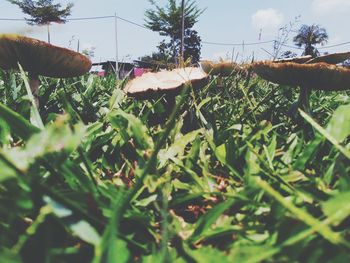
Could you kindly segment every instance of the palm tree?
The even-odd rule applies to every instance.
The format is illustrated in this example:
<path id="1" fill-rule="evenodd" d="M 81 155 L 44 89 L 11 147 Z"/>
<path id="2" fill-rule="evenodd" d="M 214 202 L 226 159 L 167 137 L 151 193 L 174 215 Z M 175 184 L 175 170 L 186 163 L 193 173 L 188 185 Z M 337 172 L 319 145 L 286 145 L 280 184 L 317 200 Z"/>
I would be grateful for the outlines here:
<path id="1" fill-rule="evenodd" d="M 295 36 L 293 40 L 298 47 L 300 47 L 304 46 L 304 50 L 303 55 L 311 55 L 312 57 L 316 57 L 320 55 L 320 54 L 316 47 L 314 47 L 318 44 L 324 45 L 327 41 L 328 39 L 328 35 L 325 29 L 325 28 L 320 27 L 319 25 L 314 24 L 310 26 L 306 25 L 302 25 L 302 26 L 299 30 L 297 35 Z"/>

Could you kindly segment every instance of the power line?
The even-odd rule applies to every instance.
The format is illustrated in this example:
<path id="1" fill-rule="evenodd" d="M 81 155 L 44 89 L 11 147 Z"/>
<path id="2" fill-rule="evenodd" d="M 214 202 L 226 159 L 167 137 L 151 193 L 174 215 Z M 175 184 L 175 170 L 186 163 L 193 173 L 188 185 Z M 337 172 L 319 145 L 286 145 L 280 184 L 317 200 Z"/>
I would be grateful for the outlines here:
<path id="1" fill-rule="evenodd" d="M 202 41 L 202 43 L 208 45 L 229 46 L 249 46 L 265 44 L 269 43 L 278 42 L 275 40 L 271 40 L 267 41 L 257 42 L 244 43 L 246 42 L 238 43 L 226 43 L 218 42 Z M 93 20 L 106 19 L 115 18 L 115 16 L 111 15 L 107 16 L 102 16 L 86 17 L 70 18 L 66 20 L 68 21 L 80 21 Z M 117 18 L 123 21 L 128 23 L 153 32 L 153 31 L 143 25 L 122 17 L 118 16 L 117 17 Z M 317 49 L 326 49 L 341 46 L 350 44 L 350 41 L 346 42 L 345 42 L 327 46 L 320 47 Z M 26 19 L 22 18 L 23 19 L 13 18 L 0 18 L 0 21 L 30 21 L 30 19 Z M 295 46 L 288 45 L 281 43 L 280 43 L 282 46 L 294 49 L 303 50 L 303 48 Z"/>
<path id="2" fill-rule="evenodd" d="M 350 41 L 346 42 L 341 43 L 328 46 L 326 46 L 318 48 L 319 49 L 323 49 L 335 47 L 346 45 L 350 44 Z"/>
<path id="3" fill-rule="evenodd" d="M 296 46 L 287 45 L 282 43 L 281 42 L 281 46 L 282 46 L 294 49 L 303 50 L 305 50 L 303 48 Z"/>
<path id="4" fill-rule="evenodd" d="M 28 21 L 26 19 L 22 19 L 8 18 L 0 18 L 0 21 Z"/>
<path id="5" fill-rule="evenodd" d="M 115 16 L 111 15 L 107 16 L 103 16 L 87 17 L 69 18 L 68 17 L 67 21 L 78 21 L 95 20 L 104 19 L 115 18 Z M 145 29 L 150 29 L 142 25 L 137 23 L 122 17 L 118 16 L 116 17 L 121 20 L 134 25 Z M 0 18 L 0 21 L 31 21 L 31 19 L 27 19 L 23 18 L 22 19 L 12 18 Z"/>
<path id="6" fill-rule="evenodd" d="M 67 19 L 67 21 L 76 21 L 93 20 L 100 19 L 115 18 L 115 16 L 101 16 L 97 17 L 91 17 L 73 18 Z M 132 21 L 119 16 L 116 16 L 118 19 L 134 25 L 140 27 L 144 29 L 150 29 L 142 25 Z"/>
<path id="7" fill-rule="evenodd" d="M 350 43 L 350 41 L 346 42 L 345 42 L 332 45 L 327 46 L 323 46 L 316 48 L 319 49 L 326 49 L 340 46 L 349 45 Z M 285 47 L 301 50 L 305 50 L 302 47 L 294 46 L 284 44 L 280 44 Z"/>
<path id="8" fill-rule="evenodd" d="M 121 20 L 134 25 L 140 27 L 144 29 L 150 30 L 149 28 L 145 27 L 145 26 L 132 21 L 118 16 L 116 17 Z"/>
<path id="9" fill-rule="evenodd" d="M 238 43 L 226 43 L 214 42 L 202 41 L 203 44 L 213 45 L 226 46 L 243 46 L 241 45 L 246 46 L 257 45 L 269 43 L 275 42 L 275 40 L 271 40 L 267 41 L 260 42 L 244 43 L 246 42 Z"/>
<path id="10" fill-rule="evenodd" d="M 105 19 L 109 18 L 113 18 L 116 16 L 97 16 L 95 17 L 89 17 L 73 18 L 68 18 L 67 21 L 79 21 L 90 20 Z"/>

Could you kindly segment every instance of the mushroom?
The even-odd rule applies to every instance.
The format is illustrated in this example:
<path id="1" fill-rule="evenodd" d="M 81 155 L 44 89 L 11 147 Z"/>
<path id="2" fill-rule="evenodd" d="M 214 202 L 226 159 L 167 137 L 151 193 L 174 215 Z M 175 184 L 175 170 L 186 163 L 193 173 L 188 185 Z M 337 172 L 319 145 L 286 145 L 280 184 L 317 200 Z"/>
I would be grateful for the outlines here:
<path id="1" fill-rule="evenodd" d="M 68 78 L 82 75 L 90 70 L 91 66 L 91 61 L 86 56 L 68 49 L 55 46 L 39 40 L 14 34 L 4 34 L 0 36 L 0 68 L 5 70 L 18 69 L 18 64 L 20 64 L 23 69 L 28 72 L 30 88 L 34 96 L 36 105 L 39 106 L 38 95 L 40 81 L 39 80 L 38 75 L 57 78 Z"/>
<path id="2" fill-rule="evenodd" d="M 329 64 L 338 64 L 350 58 L 350 52 L 340 52 L 342 53 L 337 53 L 329 54 L 321 56 L 311 59 L 304 63 L 310 64 L 314 63 L 318 63 L 323 62 Z"/>
<path id="3" fill-rule="evenodd" d="M 202 70 L 205 72 L 210 75 L 217 76 L 218 76 L 217 81 L 217 83 L 218 87 L 222 87 L 222 77 L 226 77 L 230 76 L 233 72 L 243 72 L 246 70 L 238 64 L 233 62 L 226 62 L 224 61 L 217 63 L 211 61 L 205 60 L 204 60 L 200 62 Z"/>
<path id="4" fill-rule="evenodd" d="M 312 60 L 312 56 L 311 55 L 308 55 L 299 57 L 286 58 L 275 60 L 272 62 L 278 63 L 293 62 L 303 64 L 301 63 L 306 63 L 308 61 Z"/>
<path id="5" fill-rule="evenodd" d="M 301 64 L 293 62 L 278 63 L 267 61 L 253 63 L 252 66 L 253 70 L 261 77 L 272 82 L 280 84 L 300 87 L 300 93 L 298 103 L 303 110 L 310 113 L 309 96 L 312 89 L 333 91 L 334 90 L 345 90 L 350 88 L 350 69 L 325 63 Z"/>
<path id="6" fill-rule="evenodd" d="M 164 95 L 167 102 L 166 112 L 167 116 L 175 106 L 175 98 L 187 84 L 191 84 L 194 89 L 200 88 L 207 84 L 208 80 L 208 75 L 199 68 L 191 67 L 184 68 L 180 68 L 170 71 L 162 71 L 154 73 L 149 72 L 128 82 L 124 89 L 128 96 L 133 97 L 140 99 L 145 99 L 156 98 L 160 96 Z"/>
<path id="7" fill-rule="evenodd" d="M 181 68 L 175 69 L 171 71 L 162 71 L 154 73 L 146 73 L 139 77 L 137 77 L 127 83 L 124 89 L 128 96 L 139 98 L 149 98 L 164 94 L 168 96 L 173 97 L 180 93 L 180 92 L 186 84 L 191 83 L 193 88 L 197 88 L 201 87 L 207 83 L 207 74 L 203 72 L 200 68 L 190 67 L 185 68 Z"/>

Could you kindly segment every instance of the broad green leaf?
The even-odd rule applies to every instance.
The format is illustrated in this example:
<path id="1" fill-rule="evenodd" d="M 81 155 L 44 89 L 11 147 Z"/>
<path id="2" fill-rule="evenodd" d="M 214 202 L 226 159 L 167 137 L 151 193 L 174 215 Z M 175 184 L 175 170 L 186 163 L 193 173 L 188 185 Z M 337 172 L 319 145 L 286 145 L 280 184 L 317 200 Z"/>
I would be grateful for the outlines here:
<path id="1" fill-rule="evenodd" d="M 339 141 L 335 138 L 334 138 L 332 134 L 321 126 L 308 115 L 304 112 L 300 110 L 299 111 L 303 118 L 308 122 L 322 135 L 329 141 L 333 144 L 336 149 L 337 149 L 345 156 L 349 159 L 350 159 L 350 150 L 341 145 Z"/>
<path id="2" fill-rule="evenodd" d="M 6 180 L 16 176 L 17 174 L 15 170 L 10 167 L 2 160 L 1 161 L 1 156 L 0 159 L 0 183 L 1 183 Z M 2 154 L 0 151 L 0 155 Z"/>
<path id="3" fill-rule="evenodd" d="M 108 116 L 111 123 L 114 128 L 120 129 L 124 129 L 124 127 L 122 127 L 117 119 L 118 117 L 122 117 L 128 124 L 126 128 L 128 133 L 131 138 L 135 139 L 135 142 L 137 147 L 145 150 L 149 149 L 153 147 L 153 141 L 151 137 L 149 136 L 147 128 L 146 128 L 140 120 L 140 119 L 136 118 L 134 115 L 123 112 L 125 111 L 120 110 L 116 110 L 116 111 L 111 112 Z"/>
<path id="4" fill-rule="evenodd" d="M 5 248 L 0 248 L 0 258 L 2 262 L 7 263 L 22 263 L 22 260 L 19 254 L 9 249 Z"/>
<path id="5" fill-rule="evenodd" d="M 213 262 L 228 263 L 232 262 L 230 260 L 225 253 L 217 249 L 210 247 L 203 247 L 196 250 L 187 250 L 187 251 L 196 261 L 197 262 Z"/>
<path id="6" fill-rule="evenodd" d="M 113 92 L 113 93 L 109 101 L 109 109 L 111 110 L 120 108 L 120 106 L 122 102 L 125 97 L 125 92 L 124 92 L 120 89 L 116 88 Z"/>
<path id="7" fill-rule="evenodd" d="M 230 146 L 226 144 L 222 144 L 216 147 L 211 142 L 210 145 L 212 148 L 217 159 L 231 171 L 231 173 L 239 178 L 242 178 L 242 176 L 230 163 L 230 156 L 227 155 L 229 150 L 226 148 Z M 208 136 L 207 139 L 209 138 Z"/>
<path id="8" fill-rule="evenodd" d="M 70 224 L 69 226 L 74 235 L 78 236 L 80 239 L 92 245 L 98 245 L 101 239 L 100 235 L 97 232 L 88 222 L 82 220 L 78 221 L 78 222 Z"/>
<path id="9" fill-rule="evenodd" d="M 331 218 L 334 223 L 334 225 L 339 225 L 342 221 L 350 216 L 350 192 L 344 192 L 338 194 L 334 197 L 327 201 L 322 203 L 322 209 L 327 217 Z"/>
<path id="10" fill-rule="evenodd" d="M 0 103 L 0 118 L 4 120 L 8 125 L 13 133 L 25 140 L 26 140 L 32 135 L 40 131 L 40 129 L 36 127 L 31 124 L 25 119 L 22 116 Z"/>
<path id="11" fill-rule="evenodd" d="M 119 191 L 117 195 L 113 201 L 113 203 L 111 207 L 112 215 L 109 222 L 104 231 L 103 236 L 99 244 L 95 246 L 95 256 L 93 262 L 96 263 L 110 263 L 119 262 L 123 263 L 129 262 L 130 253 L 126 242 L 120 239 L 118 229 L 119 224 L 118 220 L 121 215 L 117 215 L 115 212 L 118 207 L 119 209 L 120 202 L 123 200 L 125 192 Z"/>
<path id="12" fill-rule="evenodd" d="M 229 255 L 228 258 L 228 262 L 237 263 L 245 262 L 250 263 L 258 263 L 263 261 L 264 260 L 271 258 L 279 249 L 265 245 L 258 245 L 254 246 L 254 245 L 250 246 L 246 245 L 248 246 L 236 246 L 231 250 Z"/>
<path id="13" fill-rule="evenodd" d="M 302 209 L 297 207 L 291 202 L 285 198 L 278 192 L 274 189 L 265 181 L 259 178 L 252 177 L 255 181 L 260 187 L 277 201 L 288 210 L 293 213 L 293 215 L 301 221 L 308 225 L 315 231 L 316 231 L 326 239 L 335 244 L 348 244 L 342 237 L 339 233 L 334 232 L 331 228 L 321 222 L 306 211 Z"/>
<path id="14" fill-rule="evenodd" d="M 198 135 L 202 133 L 202 132 L 201 128 L 200 130 L 196 130 L 189 133 L 185 135 L 178 135 L 172 145 L 166 149 L 160 151 L 159 153 L 159 157 L 160 167 L 163 167 L 168 160 L 177 157 L 181 159 L 184 155 L 186 146 L 187 146 L 194 141 Z"/>
<path id="15" fill-rule="evenodd" d="M 324 139 L 321 135 L 317 134 L 314 139 L 307 144 L 304 148 L 293 165 L 293 168 L 297 170 L 304 171 L 305 168 L 308 163 L 309 162 L 313 159 L 321 147 L 324 141 Z"/>
<path id="16" fill-rule="evenodd" d="M 195 230 L 191 237 L 190 238 L 191 242 L 195 242 L 210 228 L 221 215 L 234 204 L 235 200 L 233 199 L 229 199 L 217 205 L 200 217 L 196 225 Z"/>
<path id="17" fill-rule="evenodd" d="M 78 237 L 82 240 L 92 245 L 97 245 L 100 241 L 101 237 L 100 236 L 94 228 L 87 222 L 83 220 L 78 219 L 71 222 L 73 220 L 69 220 L 69 224 L 68 222 L 67 225 L 73 233 L 74 235 Z M 44 200 L 51 208 L 53 212 L 57 217 L 61 218 L 65 218 L 73 215 L 73 211 L 69 209 L 57 202 L 50 198 L 46 196 L 45 195 Z"/>
<path id="18" fill-rule="evenodd" d="M 8 124 L 0 117 L 0 145 L 8 144 L 11 138 L 10 132 L 10 128 Z"/>
<path id="19" fill-rule="evenodd" d="M 83 136 L 85 131 L 85 127 L 80 124 L 75 126 L 74 133 L 68 125 L 61 120 L 57 120 L 56 122 L 50 125 L 44 129 L 39 133 L 32 136 L 24 148 L 13 148 L 4 152 L 8 157 L 11 160 L 22 170 L 26 170 L 29 166 L 32 163 L 38 158 L 42 157 L 48 154 L 57 153 L 63 153 L 66 157 L 79 146 L 81 140 Z"/>
<path id="20" fill-rule="evenodd" d="M 22 79 L 23 79 L 26 89 L 27 92 L 32 105 L 31 108 L 31 120 L 34 126 L 35 126 L 41 129 L 44 128 L 44 124 L 43 123 L 40 115 L 36 103 L 35 105 L 35 100 L 30 87 L 28 79 L 23 69 L 20 64 L 18 64 L 19 66 L 20 71 Z"/>
<path id="21" fill-rule="evenodd" d="M 339 142 L 341 142 L 345 140 L 350 134 L 350 104 L 348 105 L 344 105 L 337 108 L 337 109 L 332 116 L 327 126 L 326 131 Z"/>
<path id="22" fill-rule="evenodd" d="M 189 152 L 186 156 L 185 163 L 186 168 L 191 169 L 192 169 L 197 162 L 198 162 L 200 149 L 201 145 L 201 141 L 200 136 L 197 136 L 195 140 L 193 141 L 192 146 Z"/>
<path id="23" fill-rule="evenodd" d="M 260 170 L 259 158 L 258 158 L 257 154 L 256 154 L 250 149 L 248 150 L 247 151 L 245 157 L 247 166 L 246 164 L 245 174 L 248 175 L 254 175 L 259 174 Z"/>
<path id="24" fill-rule="evenodd" d="M 146 207 L 150 204 L 154 202 L 157 198 L 158 196 L 157 194 L 153 194 L 148 197 L 134 202 L 135 206 Z"/>
<path id="25" fill-rule="evenodd" d="M 227 153 L 226 152 L 226 145 L 224 144 L 222 144 L 218 146 L 215 149 L 215 154 L 219 161 L 223 163 L 224 164 L 226 164 Z"/>

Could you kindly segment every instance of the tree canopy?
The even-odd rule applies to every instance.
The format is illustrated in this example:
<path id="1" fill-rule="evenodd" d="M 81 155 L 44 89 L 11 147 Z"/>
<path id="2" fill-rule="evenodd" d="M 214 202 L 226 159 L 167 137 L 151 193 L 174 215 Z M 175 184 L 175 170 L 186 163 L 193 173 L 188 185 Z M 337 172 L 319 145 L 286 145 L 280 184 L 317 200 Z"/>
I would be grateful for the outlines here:
<path id="1" fill-rule="evenodd" d="M 168 0 L 168 4 L 164 7 L 159 6 L 155 1 L 149 0 L 149 1 L 155 9 L 149 9 L 145 11 L 146 21 L 145 26 L 158 33 L 162 36 L 168 37 L 171 40 L 163 40 L 158 47 L 158 52 L 174 61 L 180 56 L 180 51 L 182 31 L 181 27 L 182 15 L 181 3 L 178 4 L 176 0 Z M 194 0 L 185 2 L 184 11 L 184 59 L 186 60 L 190 58 L 193 63 L 198 62 L 200 57 L 201 39 L 196 30 L 192 29 L 193 27 L 204 10 L 199 9 Z"/>
<path id="2" fill-rule="evenodd" d="M 317 44 L 324 45 L 328 40 L 328 33 L 327 33 L 325 28 L 320 27 L 320 25 L 316 25 L 314 24 L 310 26 L 308 25 L 302 25 L 298 32 L 298 33 L 294 38 L 293 40 L 297 46 L 302 47 L 304 47 L 304 50 L 303 55 L 310 55 L 314 57 L 319 56 L 320 53 L 316 47 Z"/>
<path id="3" fill-rule="evenodd" d="M 67 18 L 71 13 L 71 8 L 73 7 L 73 3 L 68 3 L 66 7 L 62 8 L 61 4 L 53 4 L 53 0 L 40 0 L 36 1 L 30 0 L 6 0 L 11 3 L 17 5 L 21 9 L 23 13 L 28 15 L 32 18 L 28 19 L 26 18 L 28 24 L 33 25 L 37 24 L 38 25 L 46 25 L 52 22 L 61 23 L 65 23 Z"/>

